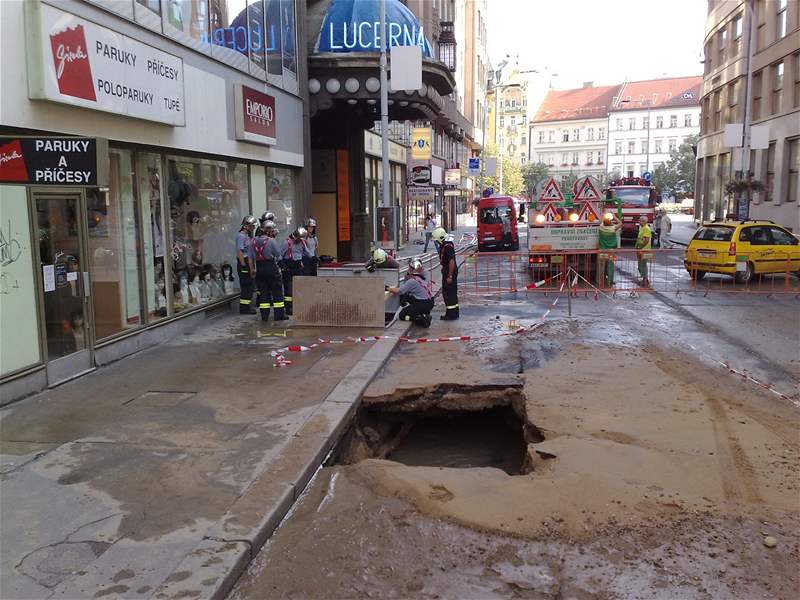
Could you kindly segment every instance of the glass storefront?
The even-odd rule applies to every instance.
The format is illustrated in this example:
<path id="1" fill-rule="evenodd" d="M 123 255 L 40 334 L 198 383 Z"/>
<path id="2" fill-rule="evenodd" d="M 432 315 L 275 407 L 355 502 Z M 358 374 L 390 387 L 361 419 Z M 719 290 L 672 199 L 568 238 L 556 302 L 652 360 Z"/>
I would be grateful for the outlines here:
<path id="1" fill-rule="evenodd" d="M 160 153 L 137 153 L 136 175 L 137 179 L 137 191 L 141 212 L 144 284 L 147 323 L 153 323 L 169 315 L 167 298 L 168 296 L 165 265 L 165 218 L 162 170 Z"/>
<path id="2" fill-rule="evenodd" d="M 238 292 L 238 286 L 233 267 L 236 255 L 235 240 L 242 217 L 249 212 L 249 181 L 247 164 L 170 156 L 167 160 L 168 193 L 171 242 L 172 308 L 175 313 Z"/>
<path id="3" fill-rule="evenodd" d="M 4 332 L 0 339 L 0 377 L 40 362 L 41 358 L 38 329 L 36 282 L 33 262 L 34 258 L 26 188 L 22 186 L 0 185 L 0 331 Z"/>
<path id="4" fill-rule="evenodd" d="M 281 232 L 286 231 L 293 223 L 293 210 L 294 202 L 297 196 L 296 191 L 297 179 L 295 170 L 287 168 L 275 167 L 267 167 L 266 172 L 267 196 L 267 209 L 275 214 L 276 222 Z"/>

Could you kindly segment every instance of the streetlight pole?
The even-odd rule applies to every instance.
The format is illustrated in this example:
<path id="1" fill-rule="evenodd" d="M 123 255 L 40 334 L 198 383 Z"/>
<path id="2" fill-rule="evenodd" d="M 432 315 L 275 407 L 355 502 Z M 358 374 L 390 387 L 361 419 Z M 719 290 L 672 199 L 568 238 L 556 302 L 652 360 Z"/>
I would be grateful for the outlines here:
<path id="1" fill-rule="evenodd" d="M 481 152 L 480 163 L 479 196 L 480 199 L 483 196 L 486 152 L 487 142 L 487 133 L 488 121 L 487 117 L 488 111 L 488 94 L 493 82 L 493 71 L 490 71 L 490 78 L 486 83 L 484 94 L 483 117 L 483 147 Z"/>
<path id="2" fill-rule="evenodd" d="M 752 115 L 752 64 L 755 41 L 755 29 L 754 25 L 755 13 L 753 0 L 745 0 L 745 18 L 748 25 L 746 79 L 746 95 L 744 107 L 742 134 L 742 145 L 741 166 L 743 175 L 749 183 L 751 179 L 750 163 L 750 134 Z M 752 199 L 752 193 L 749 187 L 744 193 L 747 199 L 747 215 L 740 214 L 739 206 L 734 207 L 738 219 L 749 219 L 749 204 Z"/>
<path id="3" fill-rule="evenodd" d="M 388 148 L 388 90 L 387 61 L 386 18 L 386 4 L 385 0 L 380 0 L 380 87 L 381 121 L 382 165 L 382 183 L 383 181 L 381 206 L 386 207 L 390 206 L 390 197 L 389 182 L 391 181 Z"/>

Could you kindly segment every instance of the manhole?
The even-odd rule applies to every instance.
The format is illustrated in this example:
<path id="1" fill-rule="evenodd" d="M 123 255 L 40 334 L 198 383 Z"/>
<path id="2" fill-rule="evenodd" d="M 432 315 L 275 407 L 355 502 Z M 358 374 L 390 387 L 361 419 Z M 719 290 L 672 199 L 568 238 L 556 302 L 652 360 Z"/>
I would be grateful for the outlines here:
<path id="1" fill-rule="evenodd" d="M 402 391 L 382 398 L 365 400 L 351 425 L 332 456 L 336 464 L 351 464 L 367 458 L 382 458 L 413 466 L 428 466 L 454 468 L 495 467 L 515 476 L 530 470 L 526 444 L 544 441 L 541 432 L 527 420 L 525 413 L 525 399 L 520 386 L 471 386 L 441 385 L 422 389 Z"/>
<path id="2" fill-rule="evenodd" d="M 128 405 L 154 407 L 171 407 L 176 406 L 190 398 L 196 394 L 196 392 L 166 391 L 147 391 L 132 399 L 123 404 Z"/>

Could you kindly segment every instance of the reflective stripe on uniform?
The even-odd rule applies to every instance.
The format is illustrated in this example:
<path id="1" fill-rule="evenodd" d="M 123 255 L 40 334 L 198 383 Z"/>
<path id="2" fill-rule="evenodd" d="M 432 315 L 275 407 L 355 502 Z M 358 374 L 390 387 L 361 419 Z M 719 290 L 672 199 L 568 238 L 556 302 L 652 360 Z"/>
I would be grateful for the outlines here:
<path id="1" fill-rule="evenodd" d="M 285 307 L 285 303 L 283 302 L 275 302 L 273 305 L 274 308 L 283 308 Z"/>
<path id="2" fill-rule="evenodd" d="M 240 304 L 247 305 L 251 304 L 251 300 L 249 299 L 241 299 L 239 300 Z"/>
<path id="3" fill-rule="evenodd" d="M 267 309 L 271 308 L 271 304 L 269 303 L 260 303 L 259 305 L 259 309 Z"/>
<path id="4" fill-rule="evenodd" d="M 293 297 L 291 296 L 285 296 L 284 300 L 287 301 L 291 302 L 293 301 Z"/>
<path id="5" fill-rule="evenodd" d="M 409 321 L 411 320 L 411 317 L 410 316 L 406 316 L 404 319 L 404 320 Z"/>
<path id="6" fill-rule="evenodd" d="M 459 305 L 457 304 L 453 305 L 448 305 L 447 304 L 446 309 L 452 309 L 459 308 Z"/>

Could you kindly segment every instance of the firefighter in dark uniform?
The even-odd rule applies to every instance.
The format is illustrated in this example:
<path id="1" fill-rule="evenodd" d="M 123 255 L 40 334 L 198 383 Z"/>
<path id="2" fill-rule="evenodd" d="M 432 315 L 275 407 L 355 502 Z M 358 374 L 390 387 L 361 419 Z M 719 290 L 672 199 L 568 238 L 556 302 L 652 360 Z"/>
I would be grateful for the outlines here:
<path id="1" fill-rule="evenodd" d="M 431 312 L 434 306 L 430 285 L 425 277 L 423 264 L 418 260 L 413 260 L 409 263 L 407 276 L 398 287 L 389 287 L 387 291 L 400 296 L 400 302 L 403 307 L 399 315 L 399 320 L 411 321 L 418 325 L 427 328 L 431 323 Z"/>
<path id="2" fill-rule="evenodd" d="M 306 229 L 308 233 L 306 240 L 305 240 L 308 251 L 308 255 L 303 259 L 304 265 L 304 275 L 309 276 L 317 276 L 317 270 L 319 263 L 319 242 L 317 236 L 317 224 L 315 218 L 309 218 L 306 222 Z"/>
<path id="3" fill-rule="evenodd" d="M 256 282 L 259 298 L 259 307 L 262 321 L 268 321 L 270 309 L 274 309 L 274 318 L 276 322 L 286 320 L 282 280 L 278 264 L 281 258 L 280 246 L 275 239 L 278 229 L 272 221 L 265 221 L 260 225 L 259 234 L 253 241 L 253 250 L 256 267 Z"/>
<path id="4" fill-rule="evenodd" d="M 293 288 L 292 281 L 295 276 L 303 275 L 303 259 L 309 255 L 305 242 L 307 235 L 306 228 L 300 227 L 293 231 L 287 239 L 283 243 L 281 249 L 281 258 L 283 285 L 286 314 L 291 316 L 293 313 Z"/>
<path id="5" fill-rule="evenodd" d="M 447 234 L 445 228 L 438 228 L 433 231 L 432 236 L 438 250 L 442 272 L 442 294 L 446 309 L 445 315 L 440 316 L 440 320 L 457 320 L 459 316 L 458 292 L 457 287 L 458 267 L 456 261 L 456 255 L 453 236 Z"/>
<path id="6" fill-rule="evenodd" d="M 257 311 L 251 306 L 254 287 L 253 280 L 255 274 L 255 270 L 252 247 L 252 237 L 258 221 L 252 216 L 248 215 L 243 219 L 242 224 L 236 238 L 237 258 L 237 272 L 240 284 L 240 298 L 239 302 L 240 314 L 256 314 Z"/>

